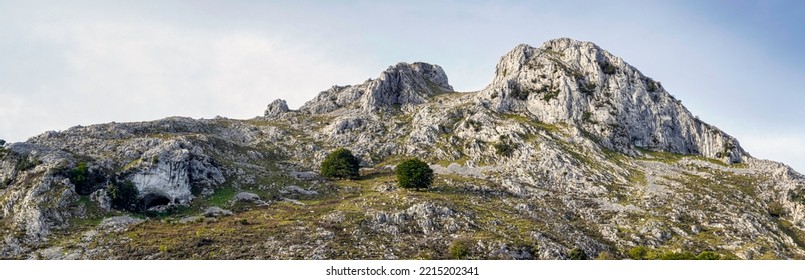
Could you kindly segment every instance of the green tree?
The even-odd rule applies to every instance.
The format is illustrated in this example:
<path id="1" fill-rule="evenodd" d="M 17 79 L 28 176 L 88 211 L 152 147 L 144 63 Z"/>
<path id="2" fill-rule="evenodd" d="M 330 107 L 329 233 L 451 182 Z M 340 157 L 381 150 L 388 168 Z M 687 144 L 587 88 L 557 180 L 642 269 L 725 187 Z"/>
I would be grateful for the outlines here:
<path id="1" fill-rule="evenodd" d="M 91 189 L 89 189 L 89 170 L 88 165 L 84 162 L 79 162 L 75 168 L 69 170 L 68 173 L 69 178 L 75 187 L 76 192 L 80 195 L 87 195 L 91 193 Z"/>
<path id="2" fill-rule="evenodd" d="M 399 164 L 396 168 L 396 174 L 399 186 L 403 188 L 413 188 L 418 190 L 420 188 L 429 188 L 433 181 L 433 170 L 424 162 L 418 159 L 409 159 Z"/>
<path id="3" fill-rule="evenodd" d="M 117 183 L 110 186 L 108 190 L 108 194 L 111 199 L 112 204 L 115 208 L 125 210 L 134 211 L 138 210 L 139 192 L 133 182 L 128 180 L 121 183 Z"/>
<path id="4" fill-rule="evenodd" d="M 339 148 L 330 153 L 321 163 L 321 175 L 325 177 L 334 178 L 349 178 L 354 179 L 358 177 L 359 175 L 360 160 L 352 154 L 350 150 L 343 148 Z"/>

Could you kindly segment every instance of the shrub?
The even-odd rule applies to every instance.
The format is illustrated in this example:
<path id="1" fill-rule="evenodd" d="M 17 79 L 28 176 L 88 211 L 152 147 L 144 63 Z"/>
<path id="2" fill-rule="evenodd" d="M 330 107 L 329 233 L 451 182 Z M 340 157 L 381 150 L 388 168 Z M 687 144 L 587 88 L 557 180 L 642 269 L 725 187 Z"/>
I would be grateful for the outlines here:
<path id="1" fill-rule="evenodd" d="M 596 88 L 597 87 L 595 83 L 591 81 L 586 82 L 588 83 L 583 83 L 579 85 L 579 90 L 583 93 L 589 95 L 594 93 Z"/>
<path id="2" fill-rule="evenodd" d="M 523 101 L 527 100 L 529 96 L 529 92 L 524 90 L 519 87 L 521 86 L 514 86 L 512 87 L 511 88 L 511 95 L 512 97 Z"/>
<path id="3" fill-rule="evenodd" d="M 650 79 L 649 79 L 646 81 L 647 91 L 651 92 L 655 92 L 659 90 L 660 88 L 660 87 L 659 83 L 654 81 Z"/>
<path id="4" fill-rule="evenodd" d="M 467 119 L 463 126 L 466 128 L 471 128 L 476 132 L 477 132 L 481 131 L 482 127 L 482 124 L 478 121 L 470 119 Z"/>
<path id="5" fill-rule="evenodd" d="M 399 186 L 403 188 L 413 188 L 418 190 L 420 188 L 429 188 L 433 181 L 433 170 L 424 162 L 418 159 L 409 159 L 399 164 L 395 170 Z"/>
<path id="6" fill-rule="evenodd" d="M 138 210 L 139 206 L 139 192 L 133 182 L 128 180 L 123 182 L 119 182 L 115 184 L 110 185 L 108 190 L 108 194 L 111 200 L 112 204 L 116 209 L 134 211 Z"/>
<path id="7" fill-rule="evenodd" d="M 75 186 L 75 191 L 80 195 L 87 195 L 91 192 L 88 185 L 89 171 L 86 162 L 79 162 L 76 167 L 68 171 L 68 176 L 70 180 Z"/>
<path id="8" fill-rule="evenodd" d="M 557 87 L 553 85 L 549 86 L 544 86 L 538 89 L 537 91 L 543 95 L 542 98 L 543 101 L 548 102 L 553 99 L 557 98 L 561 90 Z"/>
<path id="9" fill-rule="evenodd" d="M 586 253 L 581 249 L 577 247 L 569 251 L 568 256 L 569 259 L 572 260 L 584 260 L 588 259 L 588 257 Z"/>
<path id="10" fill-rule="evenodd" d="M 350 150 L 343 148 L 339 148 L 329 154 L 321 163 L 321 175 L 325 177 L 342 179 L 343 178 L 349 178 L 353 179 L 359 177 L 360 160 L 352 154 Z"/>
<path id="11" fill-rule="evenodd" d="M 592 114 L 589 112 L 584 112 L 582 116 L 582 120 L 586 122 L 591 122 L 591 120 Z"/>
<path id="12" fill-rule="evenodd" d="M 637 260 L 641 260 L 646 259 L 648 252 L 649 251 L 647 247 L 643 246 L 638 246 L 631 248 L 627 253 L 627 255 L 632 259 Z"/>
<path id="13" fill-rule="evenodd" d="M 785 210 L 782 204 L 778 202 L 775 201 L 768 204 L 768 208 L 767 210 L 770 216 L 777 218 L 782 217 L 785 212 Z"/>
<path id="14" fill-rule="evenodd" d="M 687 251 L 682 251 L 680 252 L 665 252 L 659 255 L 659 259 L 662 260 L 695 260 L 696 256 L 692 253 Z"/>
<path id="15" fill-rule="evenodd" d="M 601 251 L 595 259 L 598 260 L 615 260 L 617 259 L 616 256 L 609 252 L 603 251 L 602 253 Z"/>
<path id="16" fill-rule="evenodd" d="M 496 154 L 503 156 L 508 157 L 512 156 L 514 152 L 514 148 L 512 144 L 508 144 L 510 143 L 503 141 L 505 142 L 500 142 L 493 144 L 493 145 L 496 150 Z"/>
<path id="17" fill-rule="evenodd" d="M 617 71 L 617 67 L 613 65 L 608 62 L 599 62 L 599 65 L 602 70 L 603 73 L 609 75 L 615 74 Z"/>
<path id="18" fill-rule="evenodd" d="M 40 161 L 36 160 L 30 160 L 28 156 L 26 155 L 22 155 L 17 161 L 15 165 L 15 169 L 19 171 L 25 171 L 33 168 L 37 165 L 41 163 Z"/>
<path id="19" fill-rule="evenodd" d="M 714 252 L 710 251 L 703 251 L 695 257 L 698 260 L 717 260 L 721 259 L 720 255 Z"/>
<path id="20" fill-rule="evenodd" d="M 66 171 L 66 175 L 75 187 L 75 191 L 80 195 L 88 195 L 98 189 L 96 186 L 99 186 L 107 180 L 106 176 L 101 172 L 91 170 L 87 162 L 81 161 L 76 164 L 76 167 Z"/>
<path id="21" fill-rule="evenodd" d="M 456 239 L 452 241 L 448 248 L 449 253 L 451 258 L 456 259 L 463 259 L 467 257 L 470 253 L 472 244 L 471 240 L 464 238 Z"/>

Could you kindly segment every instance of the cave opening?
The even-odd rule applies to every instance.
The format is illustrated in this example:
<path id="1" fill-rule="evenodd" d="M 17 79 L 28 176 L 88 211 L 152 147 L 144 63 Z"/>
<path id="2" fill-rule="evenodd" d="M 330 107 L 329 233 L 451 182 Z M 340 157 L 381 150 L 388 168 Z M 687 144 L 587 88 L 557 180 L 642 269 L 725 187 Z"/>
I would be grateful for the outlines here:
<path id="1" fill-rule="evenodd" d="M 170 204 L 172 201 L 171 199 L 163 195 L 159 194 L 150 193 L 145 195 L 142 199 L 143 204 L 145 209 L 148 209 L 152 207 L 158 206 L 162 206 Z"/>

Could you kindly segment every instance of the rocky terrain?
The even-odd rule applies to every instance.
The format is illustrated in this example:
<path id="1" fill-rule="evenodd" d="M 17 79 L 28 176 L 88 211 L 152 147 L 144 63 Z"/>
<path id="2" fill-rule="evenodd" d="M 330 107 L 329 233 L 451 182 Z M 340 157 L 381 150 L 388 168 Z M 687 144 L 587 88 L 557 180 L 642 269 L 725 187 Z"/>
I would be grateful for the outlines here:
<path id="1" fill-rule="evenodd" d="M 805 250 L 805 177 L 784 164 L 752 158 L 732 136 L 696 118 L 657 81 L 592 43 L 563 38 L 549 41 L 537 48 L 521 44 L 501 58 L 491 84 L 477 92 L 454 92 L 442 68 L 426 63 L 400 63 L 360 85 L 333 86 L 294 111 L 282 100 L 271 101 L 263 116 L 247 120 L 171 118 L 150 122 L 102 124 L 47 132 L 22 143 L 7 144 L 0 152 L 0 257 L 10 259 L 422 259 L 463 258 L 490 259 L 631 258 L 636 248 L 661 254 L 713 252 L 721 258 L 757 259 L 804 258 Z M 433 187 L 423 191 L 396 188 L 393 167 L 411 156 L 426 160 L 437 174 Z M 329 151 L 346 147 L 361 159 L 361 177 L 356 180 L 327 180 L 318 175 L 319 164 Z M 136 201 L 122 205 L 117 199 L 127 186 L 137 190 Z"/>

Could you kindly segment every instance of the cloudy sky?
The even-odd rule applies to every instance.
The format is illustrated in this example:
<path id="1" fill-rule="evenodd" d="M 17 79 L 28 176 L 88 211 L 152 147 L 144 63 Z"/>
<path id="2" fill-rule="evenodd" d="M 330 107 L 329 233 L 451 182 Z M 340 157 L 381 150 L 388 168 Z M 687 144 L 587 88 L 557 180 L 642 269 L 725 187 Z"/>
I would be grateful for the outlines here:
<path id="1" fill-rule="evenodd" d="M 0 1 L 0 140 L 21 141 L 48 130 L 62 130 L 73 126 L 107 122 L 152 120 L 170 116 L 250 118 L 261 114 L 268 102 L 281 97 L 294 109 L 330 86 L 361 83 L 394 63 L 422 61 L 442 65 L 455 89 L 466 92 L 481 89 L 491 80 L 497 60 L 520 42 L 537 46 L 550 38 L 565 37 L 594 42 L 659 81 L 697 116 L 737 137 L 753 156 L 785 162 L 801 172 L 805 171 L 805 62 L 805 1 L 788 1 L 596 1 L 252 1 Z"/>

